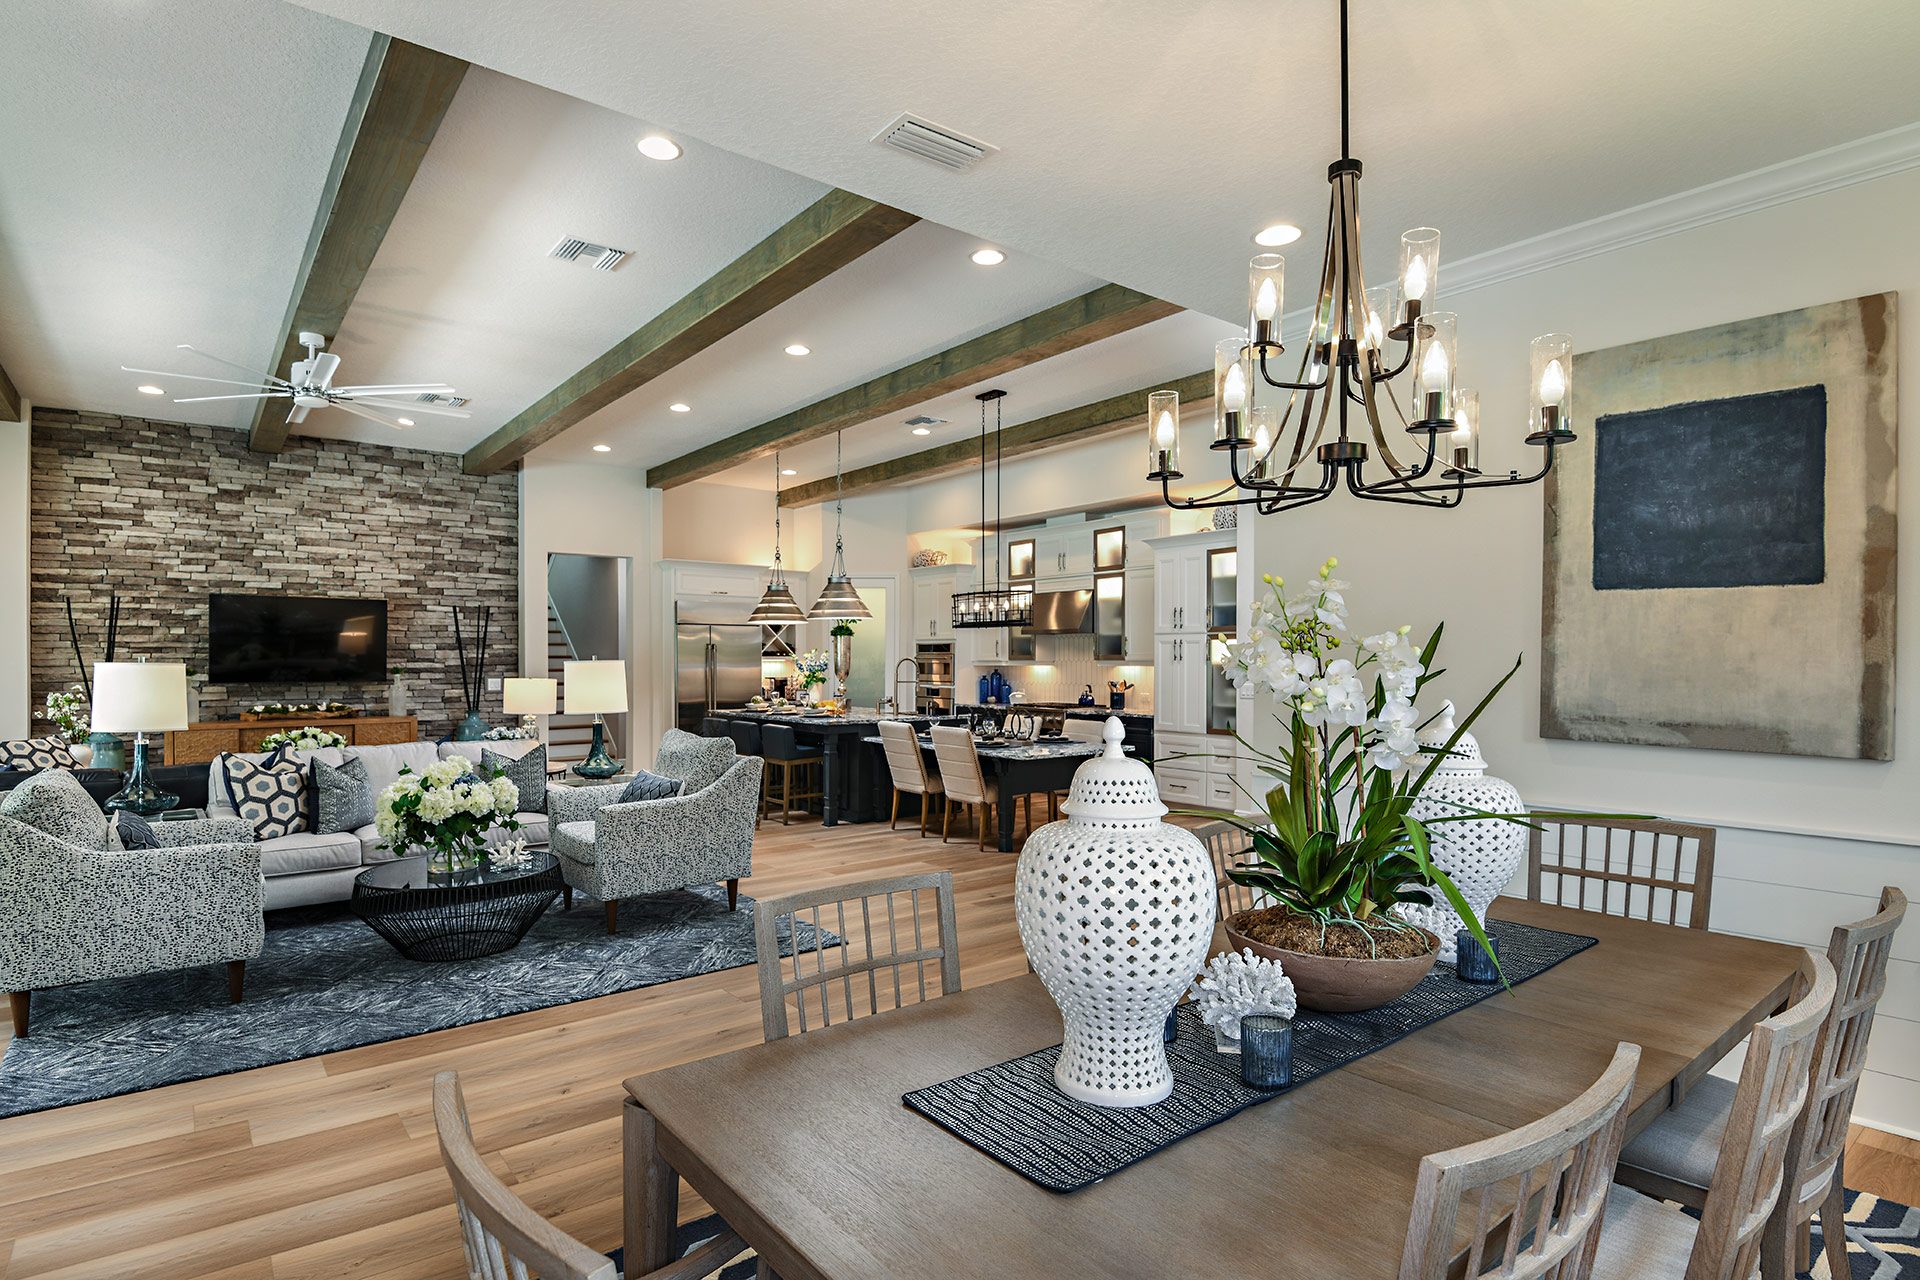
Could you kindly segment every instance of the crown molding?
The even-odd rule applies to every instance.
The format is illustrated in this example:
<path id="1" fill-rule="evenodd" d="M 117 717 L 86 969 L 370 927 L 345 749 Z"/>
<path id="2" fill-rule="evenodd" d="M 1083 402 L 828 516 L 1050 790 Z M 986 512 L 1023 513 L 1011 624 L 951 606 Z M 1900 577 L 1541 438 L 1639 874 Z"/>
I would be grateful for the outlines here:
<path id="1" fill-rule="evenodd" d="M 1873 135 L 1579 223 L 1456 261 L 1446 269 L 1444 280 L 1447 294 L 1468 292 L 1691 229 L 1920 166 L 1920 122 Z"/>

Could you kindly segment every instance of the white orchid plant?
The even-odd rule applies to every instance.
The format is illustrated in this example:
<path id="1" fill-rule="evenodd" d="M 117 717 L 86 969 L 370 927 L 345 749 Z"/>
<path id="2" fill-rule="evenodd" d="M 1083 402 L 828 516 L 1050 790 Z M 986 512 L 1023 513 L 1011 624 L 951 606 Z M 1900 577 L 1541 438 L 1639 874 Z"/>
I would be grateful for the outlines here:
<path id="1" fill-rule="evenodd" d="M 440 871 L 462 870 L 477 865 L 486 853 L 486 835 L 492 829 L 518 830 L 519 788 L 498 769 L 489 777 L 483 776 L 469 759 L 456 755 L 435 763 L 420 774 L 404 766 L 398 779 L 379 795 L 375 828 L 389 848 L 399 851 L 421 846 L 430 850 L 430 869 Z"/>
<path id="2" fill-rule="evenodd" d="M 262 738 L 258 745 L 258 751 L 269 752 L 282 748 L 303 752 L 329 748 L 345 748 L 348 744 L 346 738 L 340 734 L 308 726 L 297 729 L 278 732 Z"/>

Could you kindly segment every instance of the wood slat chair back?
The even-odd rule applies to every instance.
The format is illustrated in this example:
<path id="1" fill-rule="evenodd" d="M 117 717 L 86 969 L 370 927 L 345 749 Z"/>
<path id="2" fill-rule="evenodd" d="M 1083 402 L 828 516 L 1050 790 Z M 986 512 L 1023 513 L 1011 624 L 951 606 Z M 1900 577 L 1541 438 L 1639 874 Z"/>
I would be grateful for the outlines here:
<path id="1" fill-rule="evenodd" d="M 1631 1092 L 1640 1055 L 1640 1046 L 1622 1042 L 1606 1070 L 1590 1088 L 1558 1111 L 1508 1133 L 1426 1157 L 1421 1163 L 1399 1280 L 1440 1280 L 1451 1275 L 1523 1280 L 1552 1276 L 1559 1280 L 1584 1280 L 1591 1268 L 1613 1170 L 1624 1135 L 1625 1105 Z M 1466 1252 L 1464 1272 L 1454 1265 L 1464 1239 Z"/>
<path id="2" fill-rule="evenodd" d="M 1219 919 L 1223 922 L 1234 915 L 1261 905 L 1261 895 L 1252 888 L 1232 882 L 1227 876 L 1227 870 L 1248 860 L 1252 846 L 1252 838 L 1245 832 L 1227 821 L 1216 821 L 1194 829 L 1196 834 L 1207 847 L 1216 876 Z"/>
<path id="3" fill-rule="evenodd" d="M 1768 1226 L 1781 1199 L 1790 1142 L 1810 1094 L 1811 1063 L 1818 1036 L 1833 1005 L 1836 987 L 1834 968 L 1826 958 L 1807 951 L 1796 982 L 1796 998 L 1785 1011 L 1754 1026 L 1685 1275 L 1687 1280 L 1745 1280 L 1759 1269 Z M 1784 1262 L 1787 1235 L 1784 1215 L 1775 1224 L 1772 1245 Z"/>
<path id="4" fill-rule="evenodd" d="M 912 724 L 897 720 L 884 720 L 878 725 L 893 787 L 899 791 L 922 795 L 939 793 L 939 778 L 929 778 L 922 748 Z"/>
<path id="5" fill-rule="evenodd" d="M 755 904 L 755 933 L 765 1041 L 773 1041 L 791 1034 L 790 1004 L 800 1033 L 957 992 L 961 989 L 953 885 L 950 873 L 942 871 L 830 886 Z M 780 922 L 785 920 L 791 934 L 802 924 L 838 935 L 841 945 L 803 951 L 796 946 L 790 959 L 781 957 Z"/>
<path id="6" fill-rule="evenodd" d="M 1709 923 L 1716 830 L 1710 827 L 1660 820 L 1587 820 L 1575 815 L 1538 812 L 1529 815 L 1536 825 L 1529 833 L 1528 895 L 1531 900 L 1705 930 Z"/>
<path id="7" fill-rule="evenodd" d="M 443 1163 L 454 1188 L 470 1280 L 620 1280 L 613 1260 L 556 1228 L 524 1202 L 489 1169 L 475 1147 L 457 1073 L 448 1070 L 435 1076 L 433 1091 L 434 1116 Z M 745 1242 L 729 1229 L 678 1261 L 634 1280 L 699 1280 L 744 1251 Z"/>
<path id="8" fill-rule="evenodd" d="M 1837 984 L 1831 1010 L 1821 1026 L 1813 1052 L 1809 1098 L 1790 1141 L 1787 1165 L 1787 1186 L 1792 1189 L 1795 1223 L 1809 1219 L 1816 1208 L 1823 1209 L 1823 1233 L 1833 1237 L 1828 1257 L 1835 1275 L 1846 1275 L 1842 1159 L 1876 1008 L 1885 988 L 1887 964 L 1897 930 L 1904 916 L 1908 901 L 1900 889 L 1890 886 L 1882 888 L 1877 915 L 1833 929 L 1828 955 Z"/>
<path id="9" fill-rule="evenodd" d="M 986 803 L 991 799 L 980 764 L 975 742 L 970 730 L 962 726 L 936 726 L 931 729 L 936 761 L 946 795 L 952 800 L 972 804 Z"/>
<path id="10" fill-rule="evenodd" d="M 1104 741 L 1103 737 L 1105 721 L 1070 717 L 1065 719 L 1062 731 L 1065 737 L 1072 741 L 1100 744 Z"/>

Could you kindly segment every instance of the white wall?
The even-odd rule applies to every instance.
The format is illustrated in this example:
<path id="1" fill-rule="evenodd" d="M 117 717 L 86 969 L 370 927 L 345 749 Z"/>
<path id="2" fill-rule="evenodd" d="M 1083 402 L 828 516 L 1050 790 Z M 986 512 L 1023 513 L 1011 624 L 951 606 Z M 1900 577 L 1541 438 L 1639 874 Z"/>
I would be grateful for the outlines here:
<path id="1" fill-rule="evenodd" d="M 0 738 L 12 739 L 31 736 L 29 627 L 31 578 L 29 548 L 30 511 L 30 435 L 31 405 L 23 401 L 19 422 L 0 421 Z"/>
<path id="2" fill-rule="evenodd" d="M 1522 653 L 1527 665 L 1476 728 L 1494 768 L 1536 805 L 1651 812 L 1720 826 L 1712 925 L 1718 929 L 1824 948 L 1832 924 L 1869 915 L 1883 883 L 1920 893 L 1920 626 L 1907 625 L 1895 651 L 1899 692 L 1895 761 L 1879 763 L 1542 740 L 1539 733 L 1542 489 L 1537 486 L 1472 495 L 1456 512 L 1425 512 L 1338 495 L 1310 508 L 1256 522 L 1257 570 L 1302 578 L 1326 555 L 1338 554 L 1357 623 L 1370 629 L 1405 622 L 1421 634 L 1444 619 L 1445 694 L 1471 703 Z M 1920 246 L 1911 234 L 1913 208 L 1920 207 L 1920 172 L 1911 171 L 1744 215 L 1463 294 L 1442 296 L 1460 315 L 1463 382 L 1481 389 L 1486 469 L 1529 468 L 1533 453 L 1522 444 L 1527 342 L 1538 333 L 1561 329 L 1584 351 L 1880 291 L 1899 290 L 1908 311 L 1899 345 L 1903 444 L 1920 441 Z M 1859 1099 L 1857 1118 L 1909 1133 L 1920 1132 L 1920 919 L 1899 937 Z M 1920 596 L 1920 465 L 1909 465 L 1899 487 L 1905 513 L 1898 588 L 1911 606 Z"/>
<path id="3" fill-rule="evenodd" d="M 628 633 L 630 637 L 628 742 L 613 744 L 614 754 L 643 764 L 650 762 L 665 722 L 660 708 L 670 694 L 655 687 L 663 624 L 655 615 L 659 590 L 657 568 L 663 541 L 661 491 L 647 489 L 643 471 L 591 464 L 559 464 L 528 461 L 520 473 L 520 649 L 522 674 L 545 675 L 547 647 L 547 560 L 556 553 L 626 557 L 630 562 Z"/>

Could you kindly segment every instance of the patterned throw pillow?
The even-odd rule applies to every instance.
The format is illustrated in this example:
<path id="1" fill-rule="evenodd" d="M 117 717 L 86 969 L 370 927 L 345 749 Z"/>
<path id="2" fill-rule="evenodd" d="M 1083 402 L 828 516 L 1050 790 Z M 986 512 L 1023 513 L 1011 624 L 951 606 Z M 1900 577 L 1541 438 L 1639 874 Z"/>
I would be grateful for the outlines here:
<path id="1" fill-rule="evenodd" d="M 310 828 L 307 778 L 301 764 L 277 754 L 258 764 L 234 755 L 226 756 L 224 769 L 230 802 L 237 813 L 252 825 L 257 840 L 265 840 L 306 831 Z"/>
<path id="2" fill-rule="evenodd" d="M 125 850 L 158 850 L 160 846 L 152 825 L 144 816 L 121 809 L 114 818 L 114 835 L 119 847 Z"/>
<path id="3" fill-rule="evenodd" d="M 498 770 L 514 783 L 519 793 L 518 811 L 526 813 L 546 813 L 547 757 L 545 745 L 540 745 L 517 759 L 482 748 L 481 773 L 489 778 Z"/>
<path id="4" fill-rule="evenodd" d="M 332 766 L 316 758 L 312 762 L 313 830 L 320 834 L 350 832 L 375 822 L 374 799 L 364 762 L 357 756 L 347 756 L 340 766 Z"/>
<path id="5" fill-rule="evenodd" d="M 616 803 L 627 803 L 668 798 L 680 795 L 685 784 L 678 780 L 639 770 L 633 779 L 626 785 Z"/>
<path id="6" fill-rule="evenodd" d="M 59 768 L 72 769 L 78 765 L 67 744 L 54 737 L 0 742 L 0 764 L 20 771 L 36 771 Z"/>
<path id="7" fill-rule="evenodd" d="M 72 773 L 59 769 L 51 769 L 32 775 L 0 799 L 0 814 L 18 821 L 56 839 L 94 850 L 106 850 L 109 846 L 109 822 L 99 806 Z"/>

